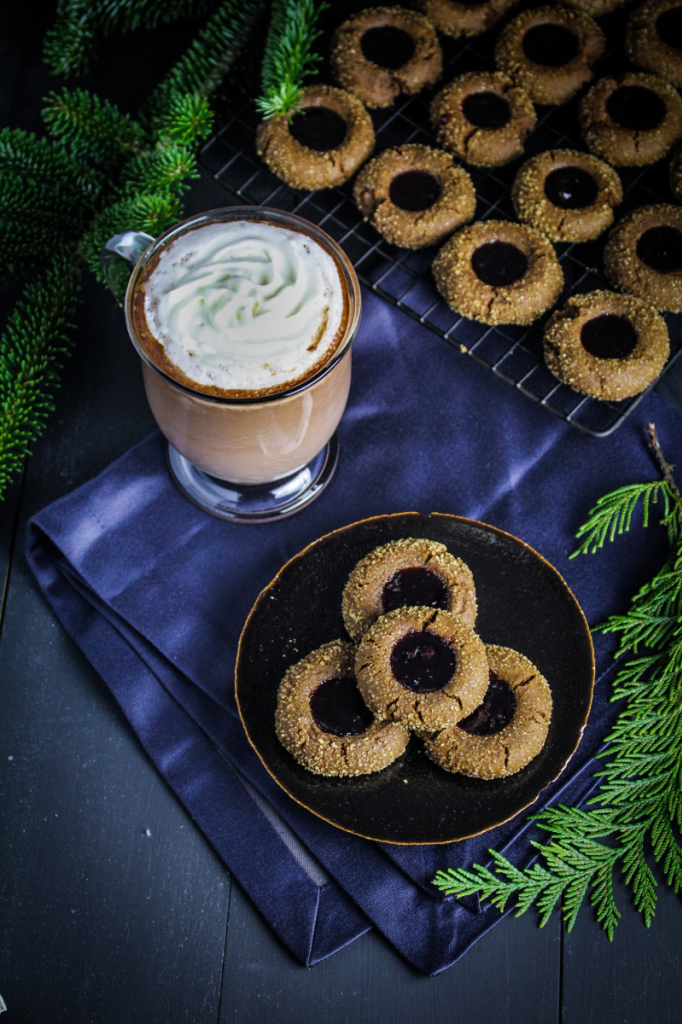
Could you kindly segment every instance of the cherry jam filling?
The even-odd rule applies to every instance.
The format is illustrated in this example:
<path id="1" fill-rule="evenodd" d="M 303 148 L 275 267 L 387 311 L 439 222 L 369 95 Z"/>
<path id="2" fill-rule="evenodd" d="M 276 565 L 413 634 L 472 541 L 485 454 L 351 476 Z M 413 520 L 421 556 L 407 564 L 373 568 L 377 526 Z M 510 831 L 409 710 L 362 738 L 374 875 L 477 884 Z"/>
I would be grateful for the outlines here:
<path id="1" fill-rule="evenodd" d="M 313 690 L 309 701 L 312 717 L 319 728 L 324 732 L 341 737 L 361 734 L 367 730 L 374 720 L 371 711 L 366 707 L 353 677 L 333 677 L 322 682 Z"/>
<path id="2" fill-rule="evenodd" d="M 291 134 L 300 144 L 308 148 L 319 152 L 333 150 L 344 142 L 347 132 L 347 124 L 343 117 L 333 110 L 325 107 L 309 107 L 294 115 L 290 127 Z"/>
<path id="3" fill-rule="evenodd" d="M 407 689 L 417 693 L 425 693 L 437 691 L 446 686 L 454 674 L 457 664 L 456 654 L 443 638 L 428 630 L 416 630 L 408 633 L 395 643 L 390 656 L 390 664 L 393 675 L 397 682 Z"/>
<path id="4" fill-rule="evenodd" d="M 478 736 L 488 736 L 502 731 L 513 719 L 517 703 L 515 695 L 509 686 L 492 671 L 490 671 L 488 688 L 482 704 L 477 708 L 465 719 L 458 723 L 458 727 L 470 734 Z"/>
<path id="5" fill-rule="evenodd" d="M 391 201 L 400 208 L 409 212 L 418 212 L 429 208 L 435 204 L 440 197 L 442 190 L 440 181 L 436 176 L 427 171 L 415 169 L 403 172 L 395 176 L 390 184 L 389 193 Z"/>
<path id="6" fill-rule="evenodd" d="M 435 572 L 423 567 L 409 567 L 396 571 L 384 585 L 382 592 L 382 608 L 385 613 L 401 607 L 423 606 L 447 610 L 450 603 L 447 585 Z"/>
<path id="7" fill-rule="evenodd" d="M 532 62 L 547 67 L 558 67 L 569 63 L 577 54 L 579 50 L 579 40 L 575 33 L 562 25 L 547 23 L 532 26 L 524 35 L 522 45 L 525 56 Z"/>
<path id="8" fill-rule="evenodd" d="M 657 33 L 662 41 L 667 45 L 675 49 L 682 50 L 682 6 L 678 6 L 669 9 L 661 14 L 656 21 L 656 27 Z"/>
<path id="9" fill-rule="evenodd" d="M 371 27 L 362 35 L 360 43 L 362 51 L 366 59 L 380 67 L 389 70 L 397 70 L 405 65 L 413 57 L 415 50 L 414 40 L 408 32 L 395 26 L 387 25 Z"/>
<path id="10" fill-rule="evenodd" d="M 627 317 L 611 314 L 602 314 L 587 321 L 582 327 L 580 337 L 581 343 L 588 353 L 600 359 L 621 359 L 626 357 L 635 349 L 638 339 L 638 334 L 633 324 Z"/>
<path id="11" fill-rule="evenodd" d="M 572 210 L 583 209 L 592 205 L 598 196 L 598 185 L 592 174 L 580 167 L 561 167 L 554 170 L 547 175 L 544 185 L 544 192 L 549 201 L 559 208 Z"/>
<path id="12" fill-rule="evenodd" d="M 674 273 L 682 270 L 682 231 L 664 224 L 645 231 L 638 240 L 636 247 L 636 252 L 639 259 L 649 267 L 655 271 L 663 273 Z"/>
<path id="13" fill-rule="evenodd" d="M 501 241 L 494 241 L 480 246 L 474 250 L 471 259 L 471 264 L 475 274 L 483 283 L 492 287 L 502 287 L 510 285 L 521 279 L 525 274 L 528 268 L 528 260 L 525 254 L 513 244 Z"/>
<path id="14" fill-rule="evenodd" d="M 621 127 L 633 131 L 648 131 L 657 128 L 665 118 L 666 112 L 666 105 L 657 92 L 642 86 L 621 86 L 612 93 L 606 102 L 606 110 L 610 118 Z"/>
<path id="15" fill-rule="evenodd" d="M 465 97 L 462 103 L 462 111 L 466 119 L 472 124 L 479 128 L 486 129 L 498 129 L 508 125 L 511 119 L 511 109 L 507 100 L 493 92 L 475 92 Z"/>

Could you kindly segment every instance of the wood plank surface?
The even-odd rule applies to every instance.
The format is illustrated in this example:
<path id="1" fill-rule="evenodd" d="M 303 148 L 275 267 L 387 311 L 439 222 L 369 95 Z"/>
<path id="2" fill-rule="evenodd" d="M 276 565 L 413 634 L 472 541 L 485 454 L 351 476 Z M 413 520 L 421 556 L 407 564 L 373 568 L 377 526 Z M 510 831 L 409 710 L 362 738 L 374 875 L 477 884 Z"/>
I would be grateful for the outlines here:
<path id="1" fill-rule="evenodd" d="M 334 1024 L 440 1024 L 457 1021 L 469 1024 L 551 1024 L 559 1019 L 559 987 L 560 925 L 557 917 L 541 932 L 530 915 L 518 920 L 508 917 L 486 934 L 456 965 L 434 978 L 423 977 L 407 966 L 377 932 L 371 932 L 311 969 L 302 969 L 280 945 L 236 884 L 232 899 L 219 1024 L 235 1024 L 246 1021 L 262 1024 L 300 1024 L 304 1022 Z"/>

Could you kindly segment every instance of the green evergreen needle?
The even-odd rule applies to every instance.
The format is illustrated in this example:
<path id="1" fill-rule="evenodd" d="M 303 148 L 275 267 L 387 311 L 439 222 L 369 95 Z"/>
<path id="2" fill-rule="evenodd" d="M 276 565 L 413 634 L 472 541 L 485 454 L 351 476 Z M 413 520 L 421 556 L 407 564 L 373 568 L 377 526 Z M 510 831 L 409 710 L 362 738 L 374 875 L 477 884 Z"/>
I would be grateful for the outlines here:
<path id="1" fill-rule="evenodd" d="M 600 755 L 605 765 L 595 774 L 602 782 L 587 808 L 560 807 L 543 809 L 533 820 L 551 836 L 547 843 L 533 843 L 541 860 L 521 871 L 499 853 L 491 849 L 492 869 L 475 863 L 470 871 L 461 868 L 438 872 L 432 883 L 448 896 L 478 895 L 502 910 L 514 899 L 517 915 L 536 905 L 543 926 L 559 901 L 569 931 L 588 895 L 599 922 L 612 940 L 619 916 L 612 889 L 614 870 L 619 867 L 648 928 L 655 914 L 657 881 L 647 857 L 648 848 L 667 884 L 676 892 L 682 891 L 682 847 L 679 842 L 682 819 L 682 505 L 679 491 L 661 451 L 654 427 L 650 424 L 649 437 L 663 480 L 620 488 L 601 498 L 576 536 L 585 540 L 575 554 L 593 552 L 631 528 L 634 511 L 641 500 L 643 527 L 650 525 L 654 504 L 662 511 L 661 522 L 668 534 L 669 555 L 663 567 L 634 597 L 626 614 L 611 617 L 601 628 L 621 635 L 617 657 L 628 657 L 617 674 L 611 699 L 626 701 L 609 736 L 607 749 Z"/>

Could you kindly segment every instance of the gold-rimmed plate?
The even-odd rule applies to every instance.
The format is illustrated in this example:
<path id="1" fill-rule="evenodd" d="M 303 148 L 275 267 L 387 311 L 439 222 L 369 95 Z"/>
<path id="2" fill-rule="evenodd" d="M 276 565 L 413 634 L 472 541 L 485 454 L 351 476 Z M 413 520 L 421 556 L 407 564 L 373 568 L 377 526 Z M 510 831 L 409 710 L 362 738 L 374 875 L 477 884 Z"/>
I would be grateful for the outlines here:
<path id="1" fill-rule="evenodd" d="M 451 515 L 406 513 L 365 519 L 327 534 L 293 557 L 259 595 L 240 637 L 236 673 L 237 702 L 247 736 L 270 774 L 292 798 L 318 816 L 343 829 L 366 838 L 397 844 L 427 844 L 452 842 L 481 833 L 512 818 L 535 801 L 542 791 L 561 774 L 579 743 L 591 705 L 594 680 L 594 657 L 590 633 L 581 608 L 557 569 L 521 540 L 489 525 Z M 349 573 L 358 560 L 380 544 L 403 537 L 424 537 L 441 542 L 469 565 L 475 577 L 479 609 L 476 630 L 484 641 L 514 648 L 530 659 L 548 680 L 553 696 L 553 716 L 545 748 L 531 763 L 514 776 L 494 781 L 476 780 L 442 770 L 426 757 L 421 743 L 413 736 L 403 757 L 381 772 L 354 778 L 325 778 L 306 771 L 277 741 L 274 724 L 277 690 L 286 669 L 322 644 L 338 638 L 347 639 L 341 615 L 341 596 Z"/>

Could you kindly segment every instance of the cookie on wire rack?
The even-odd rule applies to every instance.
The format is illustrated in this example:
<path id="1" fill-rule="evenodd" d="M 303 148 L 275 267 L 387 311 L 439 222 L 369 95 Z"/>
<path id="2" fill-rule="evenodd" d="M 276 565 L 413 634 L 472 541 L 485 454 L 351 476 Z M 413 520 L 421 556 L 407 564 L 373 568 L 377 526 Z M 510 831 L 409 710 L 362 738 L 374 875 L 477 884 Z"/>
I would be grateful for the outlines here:
<path id="1" fill-rule="evenodd" d="M 682 135 L 682 100 L 674 87 L 657 76 L 636 72 L 629 72 L 617 78 L 601 78 L 593 85 L 581 102 L 579 116 L 581 130 L 587 146 L 595 155 L 615 166 L 643 166 L 656 162 L 667 154 L 672 146 Z"/>
<path id="2" fill-rule="evenodd" d="M 399 96 L 415 94 L 437 81 L 442 72 L 442 53 L 433 24 L 420 13 L 396 6 L 371 8 L 354 15 L 337 28 L 333 36 L 330 54 L 330 68 L 337 84 L 351 92 L 367 107 L 376 108 L 391 106 Z"/>
<path id="3" fill-rule="evenodd" d="M 528 94 L 507 76 L 499 72 L 475 72 L 458 76 L 437 94 L 430 106 L 430 118 L 438 143 L 469 164 L 486 167 L 502 166 L 522 155 L 526 138 L 537 122 L 535 108 Z"/>
<path id="4" fill-rule="evenodd" d="M 531 158 L 519 169 L 512 187 L 512 200 L 519 219 L 543 232 L 554 242 L 582 242 L 596 238 L 612 225 L 614 218 L 614 208 L 623 201 L 623 189 L 619 175 L 611 166 L 596 157 L 579 151 L 558 149 L 545 151 Z"/>
<path id="5" fill-rule="evenodd" d="M 605 35 L 592 18 L 581 12 L 558 5 L 527 9 L 502 28 L 495 47 L 495 66 L 524 89 L 536 104 L 563 104 L 577 94 L 594 76 L 593 66 L 602 55 L 605 47 Z"/>
<path id="6" fill-rule="evenodd" d="M 456 164 L 450 154 L 423 145 L 407 144 L 384 152 L 364 165 L 356 178 L 353 189 L 354 200 L 363 216 L 393 245 L 415 249 L 439 243 L 455 230 L 473 218 L 476 206 L 475 188 L 467 172 Z"/>
<path id="7" fill-rule="evenodd" d="M 531 324 L 556 302 L 563 286 L 563 273 L 552 244 L 544 234 L 525 225 L 504 221 L 489 220 L 478 222 L 461 229 L 452 236 L 438 252 L 432 267 L 437 288 L 455 311 L 468 318 L 489 324 Z"/>
<path id="8" fill-rule="evenodd" d="M 648 303 L 634 296 L 599 290 L 572 296 L 564 307 L 554 313 L 547 323 L 544 336 L 544 352 L 546 365 L 557 378 L 577 391 L 601 400 L 618 401 L 641 393 L 653 382 L 662 370 L 669 356 L 669 334 L 663 317 Z"/>
<path id="9" fill-rule="evenodd" d="M 257 129 L 256 148 L 258 154 L 277 177 L 293 188 L 310 190 L 338 186 L 349 180 L 372 153 L 375 142 L 374 130 L 371 118 L 364 106 L 355 96 L 343 90 L 328 86 L 311 86 L 303 91 L 300 101 L 301 112 L 290 118 L 286 115 L 275 116 L 262 122 Z"/>

